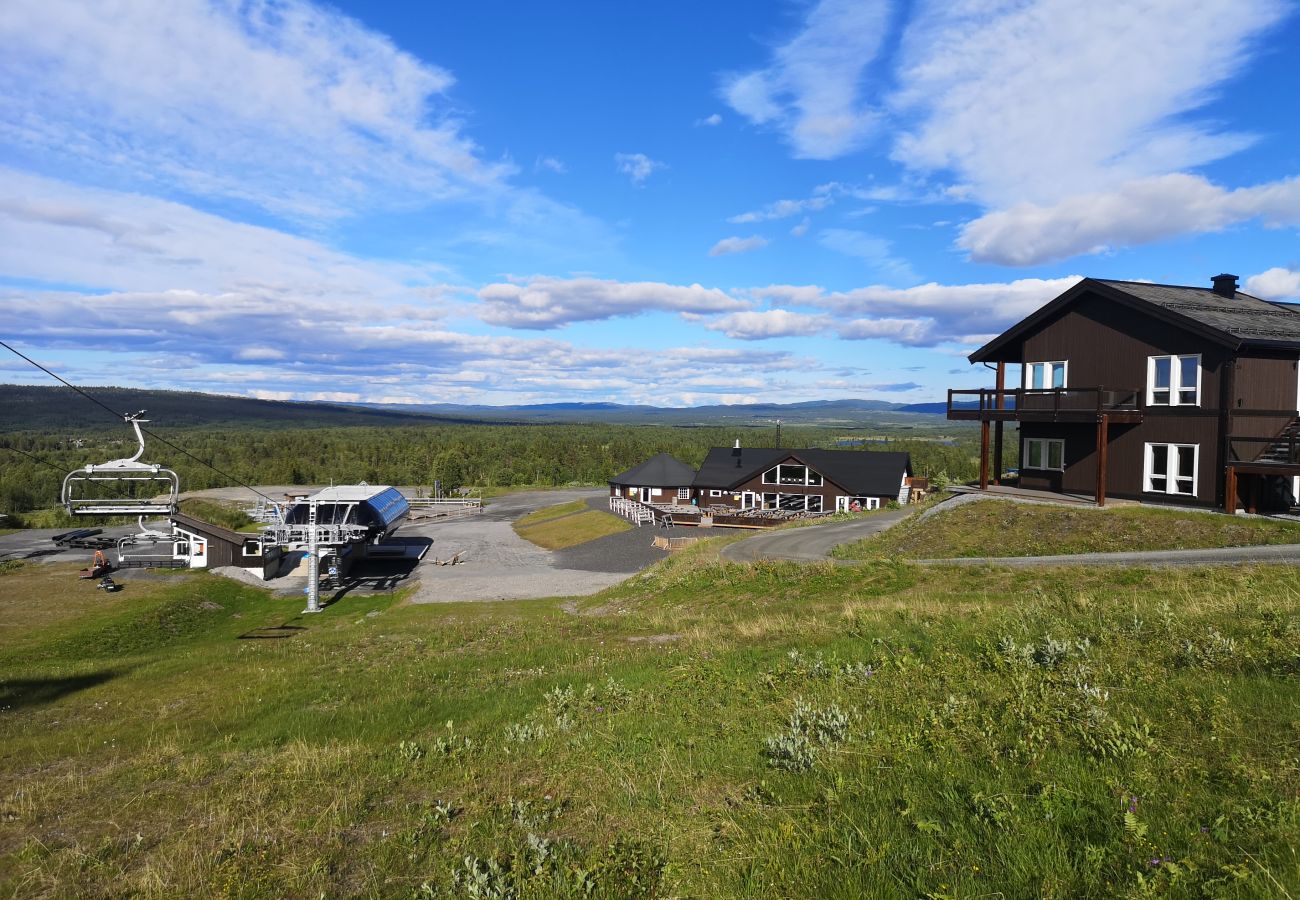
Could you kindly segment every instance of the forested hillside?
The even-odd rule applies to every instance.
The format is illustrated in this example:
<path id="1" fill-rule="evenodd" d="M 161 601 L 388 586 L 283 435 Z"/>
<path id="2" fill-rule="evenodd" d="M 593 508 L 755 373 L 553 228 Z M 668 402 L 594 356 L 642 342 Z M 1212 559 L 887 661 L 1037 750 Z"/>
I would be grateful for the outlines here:
<path id="1" fill-rule="evenodd" d="M 699 465 L 710 446 L 728 446 L 738 438 L 745 446 L 773 446 L 773 428 L 590 425 L 429 425 L 420 427 L 188 429 L 152 427 L 159 435 L 215 467 L 249 484 L 313 484 L 358 482 L 424 485 L 499 487 L 529 485 L 603 484 L 607 479 L 658 452 L 670 452 L 691 465 Z M 125 427 L 96 432 L 78 448 L 58 432 L 21 432 L 0 437 L 0 512 L 21 512 L 55 504 L 63 471 L 134 452 L 134 441 Z M 909 450 L 919 474 L 932 475 L 944 470 L 952 478 L 971 478 L 975 473 L 974 431 L 954 445 L 916 438 L 867 444 L 871 449 Z M 185 490 L 229 485 L 228 481 L 209 468 L 152 440 L 144 458 L 177 470 Z M 782 445 L 832 447 L 846 435 L 842 428 L 786 428 Z"/>
<path id="2" fill-rule="evenodd" d="M 393 410 L 315 403 L 287 402 L 199 393 L 110 387 L 92 387 L 84 390 L 112 409 L 128 413 L 147 408 L 151 420 L 161 426 L 191 426 L 286 427 L 390 425 L 478 421 L 473 419 Z M 107 412 L 65 386 L 0 385 L 0 432 L 64 430 L 73 434 L 113 426 Z"/>

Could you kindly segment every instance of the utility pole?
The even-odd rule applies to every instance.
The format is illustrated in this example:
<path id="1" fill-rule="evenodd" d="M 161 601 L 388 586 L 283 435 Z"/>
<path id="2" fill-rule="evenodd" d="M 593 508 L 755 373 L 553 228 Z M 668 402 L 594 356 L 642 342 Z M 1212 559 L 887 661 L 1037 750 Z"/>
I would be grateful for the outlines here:
<path id="1" fill-rule="evenodd" d="M 779 449 L 782 447 L 781 429 L 781 421 L 778 417 L 776 421 L 776 448 Z"/>

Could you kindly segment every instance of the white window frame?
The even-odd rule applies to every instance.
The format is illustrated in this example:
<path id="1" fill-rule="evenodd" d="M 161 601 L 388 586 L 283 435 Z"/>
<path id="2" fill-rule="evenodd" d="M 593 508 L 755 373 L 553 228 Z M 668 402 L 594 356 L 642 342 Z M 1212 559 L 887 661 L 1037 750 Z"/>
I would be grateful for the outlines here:
<path id="1" fill-rule="evenodd" d="M 719 489 L 710 489 L 709 494 L 710 497 L 714 498 L 723 497 L 723 491 Z"/>
<path id="2" fill-rule="evenodd" d="M 1148 406 L 1200 406 L 1202 381 L 1202 354 L 1171 355 L 1148 356 L 1146 402 Z M 1170 360 L 1170 373 L 1169 398 L 1165 401 L 1156 401 L 1155 396 L 1155 377 L 1157 360 Z M 1186 359 L 1196 359 L 1195 399 L 1191 402 L 1183 402 L 1179 396 L 1182 391 L 1190 389 L 1190 386 L 1181 383 L 1182 362 Z"/>
<path id="3" fill-rule="evenodd" d="M 1196 497 L 1199 478 L 1199 444 L 1155 442 L 1146 442 L 1144 448 L 1143 492 L 1168 496 Z M 1191 449 L 1193 460 L 1190 491 L 1177 490 L 1179 480 L 1186 480 L 1186 476 L 1172 475 L 1169 466 L 1176 473 L 1178 451 Z M 1163 474 L 1153 472 L 1154 452 L 1155 447 L 1166 447 L 1166 470 Z M 1153 487 L 1152 481 L 1153 477 L 1163 478 L 1166 486 L 1163 490 Z"/>
<path id="4" fill-rule="evenodd" d="M 809 512 L 822 512 L 824 507 L 823 498 L 821 494 L 809 494 L 805 496 L 805 510 Z"/>
<path id="5" fill-rule="evenodd" d="M 797 485 L 812 486 L 822 486 L 824 480 L 820 473 L 813 470 L 808 465 L 797 463 L 780 463 L 765 471 L 762 476 L 762 484 L 788 487 Z M 780 469 L 787 468 L 802 468 L 804 473 L 802 481 L 782 481 Z"/>
<path id="6" fill-rule="evenodd" d="M 1052 360 L 1027 363 L 1023 365 L 1024 388 L 1028 390 L 1053 390 L 1058 388 L 1052 382 L 1051 375 L 1053 371 L 1052 367 L 1060 366 L 1062 373 L 1062 382 L 1058 389 L 1062 389 L 1068 387 L 1068 360 Z M 1044 370 L 1043 388 L 1033 388 L 1033 370 L 1039 367 L 1049 367 Z"/>
<path id="7" fill-rule="evenodd" d="M 876 510 L 880 509 L 880 498 L 873 496 L 868 497 L 858 496 L 838 496 L 836 499 L 836 512 L 849 512 L 852 503 L 855 501 L 859 502 L 861 510 L 865 511 Z"/>
<path id="8" fill-rule="evenodd" d="M 1049 438 L 1025 438 L 1022 450 L 1021 468 L 1046 471 L 1065 471 L 1065 465 L 1064 440 Z M 1031 444 L 1041 444 L 1040 455 L 1043 465 L 1031 465 Z M 1049 466 L 1052 445 L 1058 445 L 1060 458 L 1060 466 Z"/>
<path id="9" fill-rule="evenodd" d="M 683 488 L 678 488 L 677 495 L 678 500 L 690 500 L 690 488 L 682 487 Z"/>

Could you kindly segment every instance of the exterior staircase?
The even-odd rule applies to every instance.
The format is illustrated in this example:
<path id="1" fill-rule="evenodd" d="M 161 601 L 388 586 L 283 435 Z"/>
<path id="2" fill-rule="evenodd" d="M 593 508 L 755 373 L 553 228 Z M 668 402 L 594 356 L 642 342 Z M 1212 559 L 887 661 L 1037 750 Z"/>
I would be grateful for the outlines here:
<path id="1" fill-rule="evenodd" d="M 1290 422 L 1265 448 L 1256 461 L 1265 463 L 1294 464 L 1300 463 L 1300 416 Z"/>

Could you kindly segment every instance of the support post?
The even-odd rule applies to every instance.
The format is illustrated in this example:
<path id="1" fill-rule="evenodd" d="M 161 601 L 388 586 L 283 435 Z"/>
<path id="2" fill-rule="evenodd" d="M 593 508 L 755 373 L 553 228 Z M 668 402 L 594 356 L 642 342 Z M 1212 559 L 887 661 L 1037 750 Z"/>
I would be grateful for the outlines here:
<path id="1" fill-rule="evenodd" d="M 1098 418 L 1097 431 L 1097 464 L 1096 487 L 1096 503 L 1098 507 L 1104 507 L 1106 496 L 1106 479 L 1108 467 L 1108 430 L 1109 418 L 1108 414 L 1103 414 Z"/>
<path id="2" fill-rule="evenodd" d="M 1226 467 L 1224 484 L 1224 510 L 1229 514 L 1235 514 L 1237 510 L 1237 475 L 1235 466 L 1230 465 Z"/>
<path id="3" fill-rule="evenodd" d="M 308 550 L 309 565 L 308 569 L 307 606 L 303 613 L 315 613 L 320 611 L 319 596 L 320 554 L 319 556 L 317 521 L 317 505 L 315 501 L 309 501 Z"/>
<path id="4" fill-rule="evenodd" d="M 1001 476 L 1003 471 L 1004 423 L 999 417 L 995 427 L 994 442 L 994 483 L 1001 486 Z M 999 361 L 996 365 L 996 392 L 995 409 L 1002 410 L 1006 409 L 1005 382 L 1005 362 Z"/>
<path id="5" fill-rule="evenodd" d="M 989 483 L 989 463 L 990 423 L 984 419 L 981 423 L 980 475 L 980 490 L 987 490 Z"/>

